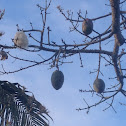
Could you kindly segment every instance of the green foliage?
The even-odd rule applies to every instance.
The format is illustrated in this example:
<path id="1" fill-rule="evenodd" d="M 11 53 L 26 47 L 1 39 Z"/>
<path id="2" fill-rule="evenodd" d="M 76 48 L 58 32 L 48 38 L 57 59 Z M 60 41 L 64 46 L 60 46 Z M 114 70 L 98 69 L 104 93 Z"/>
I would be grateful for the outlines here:
<path id="1" fill-rule="evenodd" d="M 0 124 L 1 126 L 5 125 L 5 126 L 9 123 L 11 123 L 11 126 L 31 126 L 48 126 L 49 124 L 48 125 L 49 119 L 48 121 L 47 117 L 51 118 L 48 114 L 48 112 L 46 108 L 42 105 L 34 98 L 33 93 L 32 96 L 28 95 L 29 91 L 26 91 L 26 89 L 17 83 L 11 83 L 7 81 L 0 81 L 0 116 L 1 120 Z"/>

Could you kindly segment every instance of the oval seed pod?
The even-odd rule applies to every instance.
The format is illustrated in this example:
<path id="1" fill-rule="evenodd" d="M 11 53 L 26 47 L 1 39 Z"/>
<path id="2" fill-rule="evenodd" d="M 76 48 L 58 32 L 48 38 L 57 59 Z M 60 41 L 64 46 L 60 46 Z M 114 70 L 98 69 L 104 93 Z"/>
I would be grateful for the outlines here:
<path id="1" fill-rule="evenodd" d="M 82 30 L 85 35 L 88 35 L 92 33 L 93 29 L 93 23 L 91 19 L 86 18 L 83 22 L 82 25 Z"/>
<path id="2" fill-rule="evenodd" d="M 5 60 L 8 59 L 8 56 L 6 52 L 2 50 L 1 52 L 0 50 L 1 60 Z"/>
<path id="3" fill-rule="evenodd" d="M 103 80 L 101 79 L 96 79 L 93 84 L 93 86 L 94 90 L 98 93 L 102 93 L 103 92 L 105 88 L 105 84 Z"/>
<path id="4" fill-rule="evenodd" d="M 62 87 L 64 80 L 64 76 L 62 72 L 58 70 L 57 70 L 53 72 L 51 78 L 52 86 L 57 90 L 58 90 Z"/>

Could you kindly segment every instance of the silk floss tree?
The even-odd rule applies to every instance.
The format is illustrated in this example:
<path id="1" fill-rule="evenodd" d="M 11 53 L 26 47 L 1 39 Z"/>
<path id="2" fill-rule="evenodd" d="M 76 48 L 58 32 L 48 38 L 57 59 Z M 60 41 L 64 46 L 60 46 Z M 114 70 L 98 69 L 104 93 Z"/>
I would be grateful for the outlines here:
<path id="1" fill-rule="evenodd" d="M 60 5 L 57 8 L 59 12 L 64 18 L 67 22 L 71 23 L 70 32 L 75 32 L 82 36 L 83 40 L 79 44 L 75 41 L 71 42 L 65 40 L 61 38 L 60 45 L 59 41 L 51 40 L 51 33 L 54 31 L 50 28 L 53 26 L 47 22 L 49 14 L 49 9 L 51 5 L 52 0 L 45 0 L 45 5 L 36 4 L 40 12 L 41 21 L 42 25 L 40 29 L 35 28 L 31 22 L 30 23 L 31 28 L 27 29 L 21 29 L 17 24 L 17 32 L 13 40 L 14 43 L 11 46 L 7 45 L 1 44 L 2 50 L 0 50 L 5 52 L 8 56 L 8 58 L 12 58 L 20 61 L 21 62 L 28 62 L 30 65 L 23 67 L 21 66 L 17 69 L 9 71 L 5 68 L 0 71 L 2 75 L 7 74 L 15 73 L 33 67 L 37 66 L 41 64 L 45 64 L 49 66 L 49 69 L 55 69 L 50 78 L 50 83 L 56 90 L 60 90 L 63 86 L 65 78 L 65 74 L 59 69 L 65 64 L 74 63 L 66 61 L 71 57 L 77 55 L 79 56 L 80 66 L 83 67 L 83 60 L 82 55 L 84 54 L 88 55 L 90 54 L 93 59 L 94 54 L 98 55 L 98 60 L 97 58 L 98 66 L 92 65 L 98 68 L 94 71 L 91 70 L 91 74 L 95 73 L 95 77 L 92 84 L 89 85 L 89 90 L 85 90 L 81 89 L 80 92 L 83 93 L 91 93 L 93 97 L 97 97 L 98 101 L 90 105 L 86 99 L 83 100 L 87 106 L 76 109 L 79 111 L 86 110 L 88 114 L 90 109 L 99 105 L 102 103 L 106 104 L 106 102 L 110 102 L 104 110 L 111 108 L 116 112 L 113 106 L 115 99 L 119 93 L 123 96 L 126 97 L 125 81 L 126 77 L 126 69 L 124 63 L 121 59 L 125 58 L 126 54 L 125 49 L 125 37 L 124 32 L 126 28 L 126 15 L 125 17 L 126 12 L 124 7 L 126 3 L 126 0 L 111 0 L 107 1 L 108 9 L 109 12 L 104 15 L 100 15 L 97 17 L 91 18 L 90 16 L 88 19 L 88 10 L 83 14 L 81 10 L 78 11 L 76 16 L 74 16 L 74 13 L 70 10 L 65 11 Z M 41 59 L 37 62 L 34 56 L 34 60 L 22 58 L 21 56 L 12 55 L 10 50 L 10 52 L 4 51 L 6 50 L 16 49 L 20 47 L 23 51 L 27 51 L 35 53 L 38 52 L 46 53 L 47 51 L 50 55 L 44 59 L 41 55 Z M 116 75 L 113 77 L 108 77 L 108 81 L 109 81 L 114 85 L 112 86 L 105 82 L 105 78 L 106 77 L 102 76 L 104 71 L 102 71 L 101 67 L 105 68 L 111 66 L 111 70 Z M 11 94 L 16 94 L 15 98 L 21 100 L 19 96 L 17 88 L 13 85 L 16 89 L 15 93 L 11 88 L 7 89 L 11 92 Z M 104 23 L 102 22 L 107 21 L 107 26 L 101 26 L 105 28 L 98 31 L 98 25 Z M 32 44 L 28 42 L 26 34 L 28 34 L 30 39 L 31 39 L 35 42 Z M 40 35 L 38 38 L 33 35 L 36 31 Z M 108 48 L 106 48 L 108 43 L 109 45 L 111 41 L 112 42 L 111 46 Z M 95 22 L 100 22 L 96 27 Z M 125 105 L 125 103 L 119 102 L 121 105 Z M 105 62 L 104 66 L 102 63 L 103 59 Z M 107 41 L 106 45 L 102 44 Z M 112 81 L 113 78 L 116 82 L 116 83 Z M 6 89 L 1 86 L 1 88 Z M 18 104 L 16 101 L 14 103 Z M 24 102 L 22 100 L 22 105 Z M 44 121 L 42 119 L 42 124 Z M 19 90 L 23 91 L 20 88 Z M 86 61 L 90 64 L 90 62 Z M 4 83 L 7 84 L 9 83 Z"/>

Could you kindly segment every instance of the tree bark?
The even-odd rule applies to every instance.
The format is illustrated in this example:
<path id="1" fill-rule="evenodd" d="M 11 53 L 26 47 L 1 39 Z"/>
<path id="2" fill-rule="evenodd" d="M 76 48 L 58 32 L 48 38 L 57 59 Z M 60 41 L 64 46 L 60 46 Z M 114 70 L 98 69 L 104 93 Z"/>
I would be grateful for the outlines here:
<path id="1" fill-rule="evenodd" d="M 120 9 L 119 4 L 120 6 L 120 0 L 110 0 L 110 3 L 112 11 L 112 31 L 114 34 L 115 42 L 120 46 L 124 44 L 125 40 L 122 34 L 121 35 L 120 24 Z"/>

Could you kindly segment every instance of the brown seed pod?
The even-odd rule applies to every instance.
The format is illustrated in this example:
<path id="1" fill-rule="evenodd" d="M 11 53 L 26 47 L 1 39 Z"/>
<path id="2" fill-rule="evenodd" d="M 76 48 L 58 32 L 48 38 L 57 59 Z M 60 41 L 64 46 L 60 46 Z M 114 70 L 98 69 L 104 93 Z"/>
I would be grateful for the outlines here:
<path id="1" fill-rule="evenodd" d="M 0 31 L 0 37 L 5 34 L 4 32 Z"/>
<path id="2" fill-rule="evenodd" d="M 62 87 L 64 80 L 64 76 L 62 72 L 58 70 L 57 70 L 53 72 L 51 78 L 52 86 L 57 90 L 58 90 Z"/>
<path id="3" fill-rule="evenodd" d="M 86 18 L 83 22 L 82 25 L 82 30 L 85 35 L 89 35 L 93 30 L 93 23 L 91 19 Z"/>
<path id="4" fill-rule="evenodd" d="M 105 88 L 105 84 L 103 80 L 101 79 L 96 79 L 93 84 L 93 86 L 94 90 L 98 93 L 103 93 L 103 92 Z"/>
<path id="5" fill-rule="evenodd" d="M 5 60 L 8 59 L 8 56 L 6 52 L 4 51 L 0 51 L 1 59 L 1 60 Z"/>

